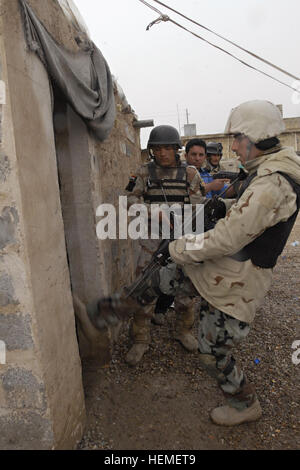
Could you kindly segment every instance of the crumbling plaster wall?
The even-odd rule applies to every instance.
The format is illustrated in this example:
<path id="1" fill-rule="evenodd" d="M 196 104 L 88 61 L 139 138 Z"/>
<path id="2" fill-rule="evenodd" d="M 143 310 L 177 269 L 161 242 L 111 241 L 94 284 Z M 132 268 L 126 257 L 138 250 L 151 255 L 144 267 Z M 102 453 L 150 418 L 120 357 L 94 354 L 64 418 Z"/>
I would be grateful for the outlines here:
<path id="1" fill-rule="evenodd" d="M 0 0 L 0 53 L 2 89 L 0 88 L 1 143 L 0 156 L 0 341 L 6 345 L 6 363 L 0 365 L 0 449 L 70 449 L 75 447 L 82 435 L 85 419 L 84 396 L 71 290 L 76 282 L 86 305 L 100 295 L 111 293 L 133 277 L 136 253 L 130 241 L 98 240 L 96 236 L 96 212 L 98 205 L 104 202 L 118 205 L 118 196 L 123 194 L 129 175 L 140 163 L 140 148 L 139 131 L 132 126 L 137 116 L 121 99 L 115 86 L 117 118 L 109 139 L 102 143 L 96 141 L 83 122 L 68 105 L 64 105 L 64 118 L 63 137 L 54 133 L 52 118 L 53 104 L 49 79 L 44 67 L 34 53 L 27 51 L 18 0 Z M 56 1 L 27 0 L 56 41 L 75 52 L 79 49 L 75 38 L 78 33 L 66 18 Z M 76 175 L 76 182 L 80 184 L 81 167 L 85 173 L 84 194 L 79 193 L 69 175 Z M 67 156 L 71 165 L 62 167 L 57 148 L 63 149 L 62 156 Z M 72 214 L 79 215 L 80 224 L 74 230 Z M 66 181 L 59 179 L 60 169 L 65 169 Z M 102 347 L 107 346 L 110 338 L 104 334 Z M 79 141 L 80 145 L 72 160 L 74 147 Z M 84 276 L 75 278 L 79 267 Z M 70 181 L 73 192 L 65 191 Z M 84 220 L 83 213 L 87 206 L 88 218 Z M 64 190 L 69 198 L 63 199 Z M 81 208 L 83 199 L 86 206 Z M 99 364 L 104 360 L 99 357 Z"/>
<path id="2" fill-rule="evenodd" d="M 1 79 L 4 85 L 6 99 L 1 103 L 0 199 L 0 339 L 6 346 L 6 363 L 0 365 L 0 449 L 73 449 L 82 436 L 85 417 L 80 361 L 75 329 L 75 323 L 59 188 L 55 141 L 52 119 L 52 104 L 48 75 L 38 58 L 26 48 L 18 0 L 0 0 L 0 45 Z M 139 134 L 131 126 L 135 117 L 131 112 L 127 113 L 119 100 L 117 121 L 108 142 L 99 144 L 88 134 L 87 147 L 90 158 L 90 188 L 94 227 L 94 242 L 104 254 L 105 262 L 101 265 L 100 270 L 107 293 L 116 287 L 118 283 L 132 276 L 133 264 L 128 242 L 102 242 L 96 239 L 96 208 L 100 202 L 115 202 L 125 186 L 130 172 L 139 162 Z M 28 2 L 56 40 L 70 50 L 77 51 L 76 32 L 66 19 L 56 1 L 29 0 Z"/>
<path id="3" fill-rule="evenodd" d="M 1 180 L 0 215 L 1 250 L 0 261 L 0 337 L 6 346 L 6 362 L 0 365 L 0 449 L 69 449 L 75 447 L 82 435 L 85 419 L 85 412 L 81 373 L 81 366 L 76 337 L 73 307 L 66 253 L 57 174 L 56 155 L 52 119 L 52 104 L 48 76 L 42 65 L 36 57 L 26 51 L 18 0 L 1 0 L 1 78 L 6 97 L 2 102 L 0 176 Z M 49 2 L 35 2 L 45 5 Z"/>

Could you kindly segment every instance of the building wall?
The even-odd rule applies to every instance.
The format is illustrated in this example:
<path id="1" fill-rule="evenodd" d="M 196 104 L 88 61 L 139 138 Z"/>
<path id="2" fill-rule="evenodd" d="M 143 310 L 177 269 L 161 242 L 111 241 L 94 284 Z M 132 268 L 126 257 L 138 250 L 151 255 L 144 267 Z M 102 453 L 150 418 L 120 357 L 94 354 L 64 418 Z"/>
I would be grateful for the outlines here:
<path id="1" fill-rule="evenodd" d="M 82 385 L 81 364 L 76 333 L 72 294 L 77 293 L 86 306 L 95 302 L 97 296 L 110 293 L 133 276 L 134 262 L 130 242 L 99 241 L 96 236 L 96 208 L 102 202 L 117 202 L 118 196 L 126 186 L 129 174 L 140 163 L 139 132 L 131 126 L 136 116 L 117 97 L 117 121 L 110 137 L 105 143 L 96 142 L 79 117 L 64 103 L 54 133 L 52 103 L 48 76 L 44 67 L 36 56 L 27 50 L 18 0 L 1 0 L 0 31 L 1 91 L 0 95 L 1 137 L 0 160 L 0 343 L 6 347 L 6 361 L 0 354 L 0 449 L 73 449 L 82 436 L 85 419 L 84 396 Z M 75 52 L 78 48 L 75 38 L 77 33 L 64 15 L 57 1 L 27 0 L 48 30 L 60 44 Z M 107 334 L 99 338 L 104 352 L 110 339 Z"/>
<path id="2" fill-rule="evenodd" d="M 102 143 L 98 142 L 93 139 L 89 140 L 90 151 L 94 158 L 93 162 L 94 166 L 93 176 L 94 180 L 94 207 L 95 211 L 99 204 L 106 203 L 114 204 L 119 215 L 119 196 L 124 196 L 126 187 L 128 183 L 130 175 L 135 173 L 135 171 L 142 162 L 141 158 L 140 139 L 140 131 L 132 126 L 136 118 L 134 113 L 125 108 L 116 91 L 117 114 L 115 125 L 108 139 Z M 105 294 L 113 292 L 119 289 L 121 285 L 127 284 L 132 280 L 134 276 L 137 252 L 136 249 L 136 243 L 130 240 L 114 240 L 100 241 L 99 239 L 98 244 L 104 255 L 106 266 L 105 271 L 107 283 Z M 100 220 L 96 218 L 96 223 Z"/>
<path id="3" fill-rule="evenodd" d="M 14 0 L 3 0 L 1 6 L 1 69 L 6 91 L 6 104 L 2 105 L 1 180 L 1 276 L 1 307 L 0 338 L 5 342 L 7 349 L 6 364 L 0 365 L 0 449 L 31 449 L 72 448 L 79 440 L 83 430 L 85 415 L 80 362 L 77 342 L 61 212 L 52 119 L 52 108 L 48 77 L 43 67 L 35 57 L 26 53 L 18 1 Z"/>
<path id="4" fill-rule="evenodd" d="M 115 95 L 117 112 L 115 124 L 107 141 L 99 142 L 88 131 L 85 124 L 66 103 L 55 103 L 55 130 L 63 216 L 72 289 L 77 298 L 85 305 L 89 314 L 94 315 L 99 298 L 120 290 L 121 286 L 127 284 L 133 279 L 137 252 L 130 240 L 101 240 L 97 238 L 96 230 L 101 218 L 97 216 L 97 208 L 102 204 L 111 204 L 115 209 L 118 217 L 119 197 L 124 194 L 130 175 L 141 162 L 141 157 L 139 131 L 132 126 L 136 117 L 133 113 L 125 109 L 115 87 Z M 106 364 L 110 359 L 112 352 L 112 343 L 108 332 L 94 334 L 87 341 L 79 326 L 80 352 L 82 357 L 97 357 L 99 364 Z"/>

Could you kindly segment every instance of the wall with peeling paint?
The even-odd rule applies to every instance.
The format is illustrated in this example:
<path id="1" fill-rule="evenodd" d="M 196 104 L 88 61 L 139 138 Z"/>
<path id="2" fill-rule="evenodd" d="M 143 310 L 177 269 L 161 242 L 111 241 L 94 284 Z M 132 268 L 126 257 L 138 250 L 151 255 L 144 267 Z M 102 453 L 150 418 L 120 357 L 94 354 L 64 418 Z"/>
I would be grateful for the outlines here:
<path id="1" fill-rule="evenodd" d="M 139 131 L 133 126 L 136 116 L 115 85 L 117 118 L 110 136 L 105 142 L 97 143 L 83 122 L 65 102 L 59 100 L 51 88 L 46 70 L 35 54 L 27 50 L 18 0 L 2 0 L 0 22 L 0 276 L 0 449 L 74 449 L 82 436 L 85 420 L 85 410 L 80 355 L 96 355 L 100 364 L 108 361 L 111 346 L 109 333 L 97 336 L 97 345 L 78 344 L 78 337 L 83 341 L 77 324 L 77 337 L 73 303 L 74 293 L 88 309 L 93 307 L 99 296 L 111 293 L 133 277 L 136 253 L 130 241 L 98 240 L 96 234 L 96 210 L 99 204 L 109 202 L 118 205 L 118 196 L 123 194 L 129 176 L 141 162 Z M 78 27 L 62 8 L 59 1 L 43 2 L 39 0 L 27 0 L 56 41 L 75 53 L 78 49 Z"/>
<path id="2" fill-rule="evenodd" d="M 76 337 L 75 324 L 59 192 L 49 79 L 41 63 L 26 51 L 18 1 L 14 0 L 1 1 L 1 35 L 0 54 L 2 81 L 1 94 L 0 205 L 0 340 L 5 343 L 6 353 L 5 364 L 0 365 L 0 449 L 33 449 L 72 448 L 80 439 L 83 431 L 85 419 L 84 397 L 81 376 L 81 366 Z"/>

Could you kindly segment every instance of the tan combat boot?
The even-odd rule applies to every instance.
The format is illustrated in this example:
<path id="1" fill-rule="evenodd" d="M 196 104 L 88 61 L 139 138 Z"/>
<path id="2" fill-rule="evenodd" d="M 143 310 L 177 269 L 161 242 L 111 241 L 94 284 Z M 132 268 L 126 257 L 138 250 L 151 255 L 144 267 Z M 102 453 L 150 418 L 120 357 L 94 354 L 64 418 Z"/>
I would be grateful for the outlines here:
<path id="1" fill-rule="evenodd" d="M 134 366 L 141 360 L 144 354 L 148 351 L 151 338 L 150 333 L 151 315 L 150 315 L 153 309 L 151 306 L 147 306 L 140 312 L 138 311 L 134 316 L 131 326 L 130 333 L 132 338 L 133 344 L 126 356 L 125 360 L 129 365 Z"/>
<path id="2" fill-rule="evenodd" d="M 180 342 L 183 347 L 187 350 L 191 352 L 196 351 L 198 347 L 198 342 L 196 338 L 189 332 L 178 332 L 174 334 L 174 339 Z"/>
<path id="3" fill-rule="evenodd" d="M 176 321 L 174 339 L 180 342 L 185 349 L 191 352 L 196 351 L 198 347 L 198 342 L 196 338 L 192 335 L 192 330 L 194 323 L 194 312 L 193 303 L 187 306 L 178 303 L 175 304 L 176 312 Z"/>
<path id="4" fill-rule="evenodd" d="M 145 352 L 147 352 L 149 348 L 149 344 L 139 343 L 135 343 L 130 349 L 127 354 L 125 358 L 125 360 L 130 366 L 134 366 L 138 364 L 142 358 Z"/>
<path id="5" fill-rule="evenodd" d="M 256 399 L 253 404 L 243 410 L 239 410 L 228 405 L 222 406 L 214 409 L 211 413 L 211 418 L 214 423 L 219 425 L 228 426 L 232 426 L 241 424 L 245 422 L 257 421 L 262 415 L 262 410 L 258 399 Z"/>

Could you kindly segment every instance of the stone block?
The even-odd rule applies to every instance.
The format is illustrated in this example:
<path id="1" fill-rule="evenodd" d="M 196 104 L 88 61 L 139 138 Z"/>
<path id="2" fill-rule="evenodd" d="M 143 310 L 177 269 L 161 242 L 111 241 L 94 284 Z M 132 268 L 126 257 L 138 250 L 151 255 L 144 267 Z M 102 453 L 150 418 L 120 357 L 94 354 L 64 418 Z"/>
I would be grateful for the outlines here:
<path id="1" fill-rule="evenodd" d="M 19 350 L 28 350 L 33 348 L 33 341 L 32 337 L 30 315 L 12 314 L 7 315 L 0 315 L 0 339 L 5 342 L 8 351 Z"/>
<path id="2" fill-rule="evenodd" d="M 0 415 L 0 429 L 5 430 L 5 432 L 0 432 L 0 450 L 48 450 L 53 448 L 54 438 L 50 420 L 43 417 L 39 414 L 33 411 L 19 413 L 15 412 Z"/>
<path id="3" fill-rule="evenodd" d="M 31 371 L 21 368 L 9 368 L 4 374 L 0 375 L 0 382 L 2 382 L 2 386 L 4 391 L 6 403 L 9 408 L 14 410 L 21 409 L 35 409 L 41 411 L 45 411 L 46 407 L 46 402 L 44 385 L 39 382 L 37 378 L 33 375 Z"/>
<path id="4" fill-rule="evenodd" d="M 12 280 L 9 275 L 5 273 L 3 274 L 0 273 L 0 307 L 3 307 L 8 305 L 11 304 L 17 305 L 18 303 L 17 299 L 15 298 L 15 294 L 12 282 Z M 0 327 L 0 332 L 1 330 L 1 325 Z"/>

